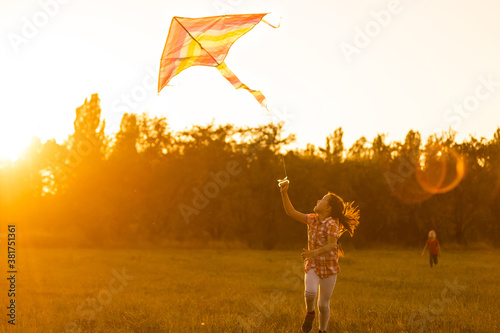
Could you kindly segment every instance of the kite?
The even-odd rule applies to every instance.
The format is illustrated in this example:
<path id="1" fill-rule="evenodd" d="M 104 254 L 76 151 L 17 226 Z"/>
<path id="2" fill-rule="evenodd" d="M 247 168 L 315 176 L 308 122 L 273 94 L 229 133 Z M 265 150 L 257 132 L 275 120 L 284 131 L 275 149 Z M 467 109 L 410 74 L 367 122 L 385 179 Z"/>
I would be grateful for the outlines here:
<path id="1" fill-rule="evenodd" d="M 265 97 L 260 91 L 251 89 L 240 81 L 232 71 L 226 65 L 224 61 L 230 48 L 236 40 L 254 28 L 261 20 L 275 29 L 276 27 L 263 20 L 264 14 L 240 14 L 197 18 L 173 17 L 164 49 L 162 55 L 160 65 L 158 87 L 158 93 L 164 88 L 173 77 L 189 67 L 199 65 L 216 67 L 225 78 L 237 89 L 242 88 L 248 90 L 261 105 L 265 108 Z"/>

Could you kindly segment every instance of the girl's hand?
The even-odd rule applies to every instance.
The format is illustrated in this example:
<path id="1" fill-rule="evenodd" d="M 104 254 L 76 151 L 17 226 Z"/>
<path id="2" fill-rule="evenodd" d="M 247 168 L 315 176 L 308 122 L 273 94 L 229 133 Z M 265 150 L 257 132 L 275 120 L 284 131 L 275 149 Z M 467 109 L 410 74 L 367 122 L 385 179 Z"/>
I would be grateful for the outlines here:
<path id="1" fill-rule="evenodd" d="M 287 180 L 285 181 L 281 181 L 279 182 L 280 192 L 282 192 L 286 193 L 288 191 L 289 185 L 289 181 Z"/>
<path id="2" fill-rule="evenodd" d="M 302 249 L 306 252 L 304 252 L 301 254 L 301 258 L 304 260 L 308 258 L 313 258 L 315 255 L 315 251 L 310 251 L 304 248 Z"/>

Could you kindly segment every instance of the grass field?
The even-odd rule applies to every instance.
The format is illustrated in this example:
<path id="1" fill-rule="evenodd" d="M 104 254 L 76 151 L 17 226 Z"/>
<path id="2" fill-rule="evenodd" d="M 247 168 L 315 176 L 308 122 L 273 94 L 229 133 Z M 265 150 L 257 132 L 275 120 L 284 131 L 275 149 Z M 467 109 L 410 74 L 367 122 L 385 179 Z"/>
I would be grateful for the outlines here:
<path id="1" fill-rule="evenodd" d="M 6 306 L 0 328 L 4 331 L 29 332 L 298 332 L 304 313 L 302 264 L 299 251 L 205 250 L 184 250 L 160 249 L 156 250 L 20 249 L 17 256 L 16 299 L 16 327 L 7 324 Z M 427 256 L 421 257 L 418 251 L 348 250 L 346 257 L 340 260 L 342 271 L 339 275 L 331 302 L 330 332 L 499 332 L 500 305 L 498 284 L 500 255 L 499 251 L 463 252 L 446 252 L 445 248 L 438 267 L 429 269 Z M 1 282 L 3 305 L 7 305 L 8 282 L 4 277 Z"/>

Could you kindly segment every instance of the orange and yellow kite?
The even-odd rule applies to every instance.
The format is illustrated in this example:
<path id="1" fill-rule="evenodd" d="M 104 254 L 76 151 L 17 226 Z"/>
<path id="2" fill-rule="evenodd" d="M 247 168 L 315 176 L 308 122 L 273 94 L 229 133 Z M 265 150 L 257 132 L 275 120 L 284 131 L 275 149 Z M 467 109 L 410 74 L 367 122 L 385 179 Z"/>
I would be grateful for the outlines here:
<path id="1" fill-rule="evenodd" d="M 261 105 L 265 107 L 265 96 L 259 91 L 253 90 L 244 84 L 229 70 L 224 61 L 231 46 L 236 40 L 251 30 L 256 25 L 262 21 L 274 27 L 262 19 L 266 14 L 243 14 L 239 15 L 229 15 L 198 18 L 191 18 L 173 17 L 167 39 L 161 59 L 159 72 L 158 93 L 164 88 L 173 77 L 188 67 L 200 65 L 216 67 L 227 80 L 237 89 L 242 88 L 248 90 Z"/>

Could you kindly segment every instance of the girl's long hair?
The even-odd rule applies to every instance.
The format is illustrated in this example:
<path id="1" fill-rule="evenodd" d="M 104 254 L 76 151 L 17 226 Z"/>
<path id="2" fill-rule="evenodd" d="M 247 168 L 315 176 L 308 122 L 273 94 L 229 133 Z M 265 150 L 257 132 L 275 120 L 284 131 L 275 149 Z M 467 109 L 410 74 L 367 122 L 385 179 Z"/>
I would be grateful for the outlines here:
<path id="1" fill-rule="evenodd" d="M 340 233 L 339 238 L 343 233 L 347 231 L 351 237 L 352 237 L 356 228 L 359 224 L 360 213 L 358 207 L 354 206 L 354 202 L 344 202 L 342 198 L 332 192 L 328 192 L 328 202 L 332 208 L 331 217 L 339 220 L 340 226 Z M 343 251 L 338 242 L 339 255 L 343 257 Z"/>

